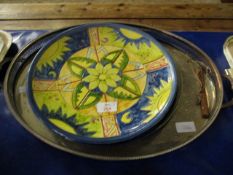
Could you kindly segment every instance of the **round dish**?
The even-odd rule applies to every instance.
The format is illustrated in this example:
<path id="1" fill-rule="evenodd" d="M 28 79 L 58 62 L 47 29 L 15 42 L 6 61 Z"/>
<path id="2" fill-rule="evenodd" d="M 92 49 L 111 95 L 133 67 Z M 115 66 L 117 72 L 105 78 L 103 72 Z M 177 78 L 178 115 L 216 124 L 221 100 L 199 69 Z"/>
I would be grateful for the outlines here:
<path id="1" fill-rule="evenodd" d="M 148 130 L 157 124 L 164 118 L 172 103 L 175 97 L 177 84 L 175 68 L 172 59 L 162 46 L 151 36 L 136 28 L 125 25 L 109 23 L 103 23 L 101 24 L 89 24 L 69 29 L 57 35 L 41 49 L 35 57 L 30 67 L 27 82 L 27 92 L 30 105 L 35 113 L 50 129 L 69 140 L 88 143 L 108 144 L 128 140 Z"/>

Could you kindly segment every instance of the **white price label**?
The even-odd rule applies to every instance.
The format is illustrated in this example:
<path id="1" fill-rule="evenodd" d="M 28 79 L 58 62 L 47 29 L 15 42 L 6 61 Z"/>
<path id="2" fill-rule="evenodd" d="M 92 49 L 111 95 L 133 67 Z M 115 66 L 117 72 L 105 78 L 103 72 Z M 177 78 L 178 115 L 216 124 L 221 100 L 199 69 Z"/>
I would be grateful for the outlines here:
<path id="1" fill-rule="evenodd" d="M 3 49 L 4 43 L 2 38 L 0 36 L 0 54 Z"/>
<path id="2" fill-rule="evenodd" d="M 196 132 L 196 129 L 195 124 L 192 120 L 191 122 L 176 122 L 176 125 L 175 123 L 177 133 L 185 133 L 192 132 Z"/>
<path id="3" fill-rule="evenodd" d="M 101 103 L 97 103 L 96 108 L 97 106 L 97 111 L 98 113 L 111 112 L 116 112 L 117 110 L 117 102 L 99 102 Z"/>
<path id="4" fill-rule="evenodd" d="M 25 87 L 24 86 L 20 86 L 18 89 L 19 93 L 25 93 L 26 91 Z"/>

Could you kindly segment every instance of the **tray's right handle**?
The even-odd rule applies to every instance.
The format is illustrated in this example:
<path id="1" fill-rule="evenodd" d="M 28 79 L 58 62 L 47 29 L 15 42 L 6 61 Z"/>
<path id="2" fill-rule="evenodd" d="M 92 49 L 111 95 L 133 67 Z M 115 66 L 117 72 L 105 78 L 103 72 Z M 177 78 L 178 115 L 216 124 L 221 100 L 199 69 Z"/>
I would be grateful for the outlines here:
<path id="1" fill-rule="evenodd" d="M 229 69 L 225 69 L 225 73 L 224 77 L 226 77 L 229 81 L 231 85 L 231 89 L 233 92 L 233 35 L 229 37 L 228 37 L 225 42 L 223 47 L 223 51 L 228 63 L 230 67 Z M 233 99 L 231 99 L 231 100 L 227 102 L 222 105 L 222 108 L 230 107 L 233 106 Z"/>

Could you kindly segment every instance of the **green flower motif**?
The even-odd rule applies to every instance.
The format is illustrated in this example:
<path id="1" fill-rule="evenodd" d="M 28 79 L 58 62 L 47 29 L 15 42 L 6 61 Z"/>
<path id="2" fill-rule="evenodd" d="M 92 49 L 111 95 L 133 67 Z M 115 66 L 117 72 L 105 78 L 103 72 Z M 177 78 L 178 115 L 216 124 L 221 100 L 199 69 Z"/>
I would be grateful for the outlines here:
<path id="1" fill-rule="evenodd" d="M 89 83 L 89 89 L 92 90 L 97 88 L 97 87 L 104 93 L 106 93 L 108 89 L 108 87 L 117 87 L 117 81 L 121 80 L 120 76 L 118 75 L 119 69 L 115 68 L 112 68 L 112 66 L 110 63 L 105 66 L 99 63 L 97 63 L 95 67 L 96 68 L 88 68 L 87 71 L 89 74 L 88 76 L 83 79 L 83 81 Z"/>
<path id="2" fill-rule="evenodd" d="M 140 89 L 135 80 L 124 74 L 124 70 L 128 64 L 129 60 L 127 53 L 123 50 L 118 50 L 109 53 L 99 60 L 98 62 L 93 59 L 84 57 L 73 57 L 68 60 L 68 66 L 70 70 L 80 81 L 73 93 L 72 98 L 73 107 L 77 109 L 85 109 L 90 107 L 98 103 L 101 99 L 103 94 L 109 95 L 114 98 L 125 100 L 132 100 L 137 98 L 141 96 Z M 121 76 L 120 78 L 119 73 Z"/>

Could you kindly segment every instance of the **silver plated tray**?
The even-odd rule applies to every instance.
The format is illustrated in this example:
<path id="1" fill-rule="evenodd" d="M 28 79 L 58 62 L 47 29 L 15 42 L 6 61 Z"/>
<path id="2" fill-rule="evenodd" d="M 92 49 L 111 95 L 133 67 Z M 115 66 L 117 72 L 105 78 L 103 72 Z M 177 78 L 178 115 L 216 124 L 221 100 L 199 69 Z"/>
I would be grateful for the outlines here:
<path id="1" fill-rule="evenodd" d="M 112 160 L 127 160 L 140 159 L 152 157 L 167 153 L 175 150 L 189 143 L 200 136 L 212 123 L 215 119 L 222 105 L 223 91 L 221 77 L 216 67 L 208 56 L 197 47 L 186 40 L 171 33 L 144 26 L 132 25 L 139 28 L 148 33 L 160 42 L 169 52 L 175 61 L 178 79 L 178 90 L 175 101 L 166 118 L 160 122 L 159 127 L 153 128 L 142 136 L 125 142 L 107 145 L 96 145 L 76 143 L 69 141 L 58 135 L 52 132 L 33 114 L 32 110 L 29 106 L 25 91 L 25 85 L 26 75 L 32 59 L 39 49 L 58 31 L 47 34 L 37 39 L 27 46 L 15 57 L 10 66 L 7 73 L 4 84 L 4 92 L 9 108 L 19 123 L 31 133 L 41 140 L 59 149 L 78 155 L 95 159 Z"/>

